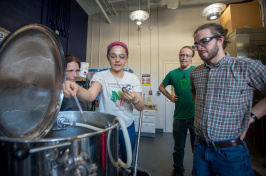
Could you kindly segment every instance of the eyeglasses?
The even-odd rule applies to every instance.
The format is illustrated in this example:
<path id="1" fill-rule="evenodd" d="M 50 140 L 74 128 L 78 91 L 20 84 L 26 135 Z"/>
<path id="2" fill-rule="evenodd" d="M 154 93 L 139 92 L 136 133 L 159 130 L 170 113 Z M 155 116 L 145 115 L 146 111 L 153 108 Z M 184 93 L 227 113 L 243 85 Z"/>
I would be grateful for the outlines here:
<path id="1" fill-rule="evenodd" d="M 113 54 L 109 54 L 108 57 L 111 59 L 116 59 L 118 57 L 121 59 L 126 59 L 127 57 L 128 56 L 124 54 L 120 54 L 118 55 L 111 53 Z"/>
<path id="2" fill-rule="evenodd" d="M 66 70 L 67 75 L 68 74 L 71 74 L 75 72 L 76 73 L 78 74 L 80 71 L 81 70 Z"/>
<path id="3" fill-rule="evenodd" d="M 207 37 L 200 40 L 199 43 L 194 43 L 194 45 L 192 47 L 193 50 L 195 51 L 199 50 L 198 49 L 199 44 L 200 46 L 205 47 L 207 46 L 209 42 L 215 38 L 218 38 L 222 36 L 215 35 L 211 37 Z"/>
<path id="4" fill-rule="evenodd" d="M 185 57 L 192 58 L 193 56 L 192 55 L 184 54 L 179 54 L 179 57 L 184 58 Z"/>

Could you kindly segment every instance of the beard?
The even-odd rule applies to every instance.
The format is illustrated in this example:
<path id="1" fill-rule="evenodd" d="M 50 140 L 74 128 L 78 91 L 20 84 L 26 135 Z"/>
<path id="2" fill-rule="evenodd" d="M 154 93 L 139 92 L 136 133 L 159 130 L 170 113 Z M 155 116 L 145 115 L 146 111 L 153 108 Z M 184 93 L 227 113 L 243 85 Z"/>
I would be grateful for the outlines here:
<path id="1" fill-rule="evenodd" d="M 212 49 L 208 51 L 207 49 L 206 51 L 208 55 L 207 56 L 201 55 L 200 56 L 201 59 L 205 62 L 211 61 L 214 57 L 216 57 L 219 50 L 219 47 L 217 45 L 217 41 L 216 43 Z"/>

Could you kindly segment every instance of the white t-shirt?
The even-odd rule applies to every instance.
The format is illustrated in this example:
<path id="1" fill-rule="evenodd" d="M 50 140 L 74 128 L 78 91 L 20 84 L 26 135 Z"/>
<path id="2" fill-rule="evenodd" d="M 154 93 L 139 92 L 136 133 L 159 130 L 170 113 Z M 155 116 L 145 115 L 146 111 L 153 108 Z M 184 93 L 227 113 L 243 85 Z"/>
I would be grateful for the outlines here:
<path id="1" fill-rule="evenodd" d="M 137 77 L 133 74 L 128 72 L 124 72 L 124 77 L 122 78 L 117 78 L 109 71 L 111 70 L 108 70 L 104 71 L 98 72 L 94 74 L 92 80 L 91 78 L 91 82 L 95 82 L 94 81 L 98 82 L 102 85 L 102 89 L 99 94 L 99 112 L 109 113 L 122 118 L 124 121 L 127 127 L 131 125 L 133 122 L 133 105 L 131 101 L 127 101 L 123 99 L 122 98 L 123 93 L 122 88 L 127 86 L 128 85 L 132 86 L 132 90 L 136 92 L 142 92 L 142 90 L 140 82 Z"/>

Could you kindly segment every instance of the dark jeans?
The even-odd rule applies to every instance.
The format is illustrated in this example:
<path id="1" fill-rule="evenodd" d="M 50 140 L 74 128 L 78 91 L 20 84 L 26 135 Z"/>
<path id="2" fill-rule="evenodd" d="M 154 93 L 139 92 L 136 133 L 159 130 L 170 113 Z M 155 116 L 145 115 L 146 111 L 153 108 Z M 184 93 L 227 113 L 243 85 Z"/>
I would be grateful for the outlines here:
<path id="1" fill-rule="evenodd" d="M 173 157 L 174 163 L 174 169 L 183 174 L 184 174 L 185 170 L 183 165 L 184 155 L 184 151 L 186 140 L 187 135 L 187 131 L 189 128 L 190 136 L 191 143 L 192 153 L 194 149 L 194 144 L 196 136 L 194 128 L 194 118 L 190 118 L 188 119 L 174 119 L 173 126 L 173 137 L 175 142 L 174 147 Z"/>
<path id="2" fill-rule="evenodd" d="M 196 140 L 195 145 L 193 164 L 193 176 L 213 176 L 217 175 L 222 176 L 254 176 L 254 174 L 251 163 L 250 157 L 247 146 L 244 141 L 242 145 L 232 147 L 220 148 L 212 148 L 204 146 L 200 144 Z"/>
<path id="3" fill-rule="evenodd" d="M 124 163 L 128 162 L 127 161 L 127 155 L 125 142 L 123 132 L 122 134 L 122 130 L 119 130 L 119 141 L 121 154 L 121 158 Z M 134 122 L 128 127 L 127 128 L 131 144 L 132 152 L 132 162 L 133 160 L 133 156 L 135 145 L 135 127 Z"/>

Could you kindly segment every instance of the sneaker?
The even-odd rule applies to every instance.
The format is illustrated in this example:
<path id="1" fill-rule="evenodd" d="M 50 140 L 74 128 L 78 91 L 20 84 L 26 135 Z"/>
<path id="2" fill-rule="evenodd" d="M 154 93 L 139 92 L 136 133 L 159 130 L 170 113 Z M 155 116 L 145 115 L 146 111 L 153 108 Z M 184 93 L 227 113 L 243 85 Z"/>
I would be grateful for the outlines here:
<path id="1" fill-rule="evenodd" d="M 184 175 L 175 169 L 173 170 L 171 175 L 174 176 L 184 176 Z"/>

